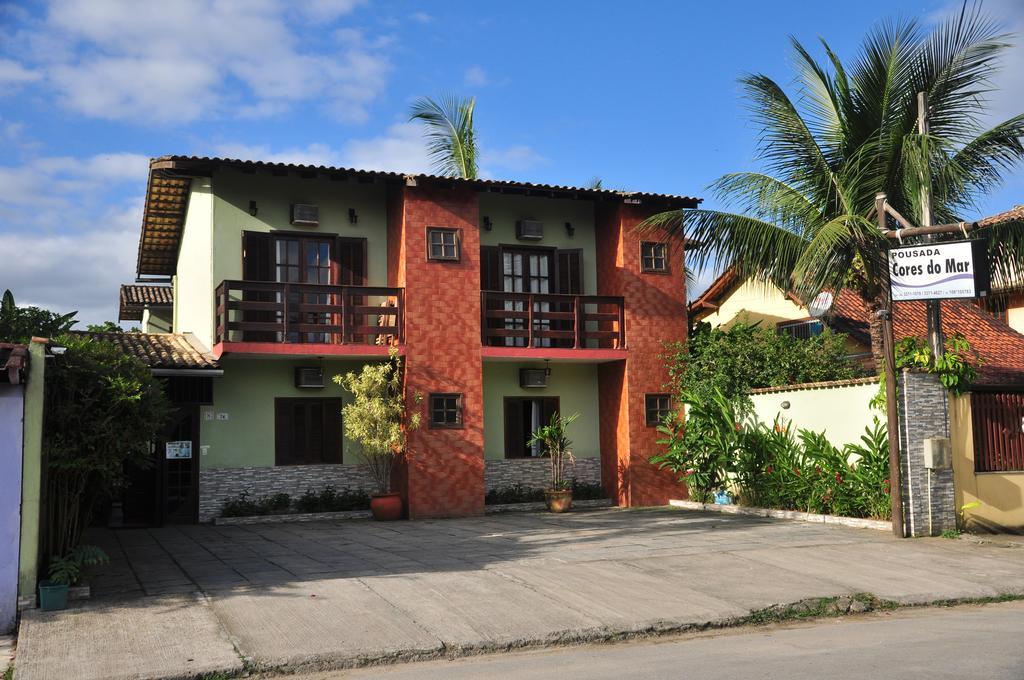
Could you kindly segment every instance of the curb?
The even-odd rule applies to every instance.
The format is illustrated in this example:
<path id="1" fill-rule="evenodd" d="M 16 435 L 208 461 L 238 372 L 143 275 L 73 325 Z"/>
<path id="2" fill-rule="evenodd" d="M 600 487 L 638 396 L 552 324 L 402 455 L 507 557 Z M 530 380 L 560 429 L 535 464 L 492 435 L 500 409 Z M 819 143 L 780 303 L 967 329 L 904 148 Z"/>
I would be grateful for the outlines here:
<path id="1" fill-rule="evenodd" d="M 682 509 L 760 517 L 766 518 L 783 519 L 813 523 L 821 523 L 884 531 L 892 531 L 892 526 L 891 522 L 886 521 L 809 513 L 794 511 L 742 506 L 731 504 L 707 504 L 684 500 L 669 500 L 669 506 Z"/>

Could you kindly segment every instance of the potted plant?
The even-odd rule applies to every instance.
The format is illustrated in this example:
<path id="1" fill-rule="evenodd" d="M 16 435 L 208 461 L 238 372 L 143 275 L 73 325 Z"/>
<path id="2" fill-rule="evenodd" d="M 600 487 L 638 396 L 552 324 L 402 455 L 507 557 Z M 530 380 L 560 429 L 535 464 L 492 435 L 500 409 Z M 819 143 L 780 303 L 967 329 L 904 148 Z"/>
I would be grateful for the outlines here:
<path id="1" fill-rule="evenodd" d="M 359 371 L 337 376 L 333 380 L 354 396 L 353 400 L 343 406 L 342 412 L 347 436 L 360 445 L 359 455 L 371 474 L 377 491 L 371 498 L 371 510 L 376 520 L 397 520 L 402 516 L 403 506 L 400 494 L 390 492 L 393 465 L 400 456 L 407 455 L 408 433 L 420 426 L 421 418 L 418 412 L 407 409 L 402 380 L 402 360 L 395 348 L 391 348 L 387 362 L 367 364 Z M 412 398 L 417 405 L 423 398 L 417 394 Z"/>
<path id="2" fill-rule="evenodd" d="M 49 569 L 49 579 L 39 582 L 39 600 L 40 608 L 45 611 L 64 610 L 67 606 L 69 587 L 79 582 L 86 567 L 103 564 L 109 560 L 106 555 L 99 547 L 88 545 L 79 545 L 63 557 L 56 557 L 51 559 Z"/>
<path id="3" fill-rule="evenodd" d="M 561 513 L 572 508 L 572 479 L 565 476 L 566 463 L 574 465 L 574 457 L 570 449 L 572 442 L 566 436 L 567 427 L 579 417 L 578 413 L 565 417 L 555 411 L 549 424 L 541 427 L 532 433 L 529 444 L 540 444 L 545 453 L 550 459 L 550 487 L 544 491 L 548 509 L 552 512 Z"/>

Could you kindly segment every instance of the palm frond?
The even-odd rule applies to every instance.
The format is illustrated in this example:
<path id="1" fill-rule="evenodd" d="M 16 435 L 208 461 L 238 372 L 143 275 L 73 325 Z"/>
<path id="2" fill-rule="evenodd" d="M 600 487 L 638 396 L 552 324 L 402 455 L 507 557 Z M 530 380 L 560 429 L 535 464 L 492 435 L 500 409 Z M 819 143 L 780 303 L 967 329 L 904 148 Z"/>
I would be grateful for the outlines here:
<path id="1" fill-rule="evenodd" d="M 410 120 L 419 120 L 424 124 L 428 150 L 431 161 L 439 174 L 476 180 L 478 172 L 477 164 L 478 154 L 474 125 L 475 98 L 460 99 L 450 94 L 443 96 L 439 102 L 429 97 L 423 97 L 414 102 L 410 110 Z"/>

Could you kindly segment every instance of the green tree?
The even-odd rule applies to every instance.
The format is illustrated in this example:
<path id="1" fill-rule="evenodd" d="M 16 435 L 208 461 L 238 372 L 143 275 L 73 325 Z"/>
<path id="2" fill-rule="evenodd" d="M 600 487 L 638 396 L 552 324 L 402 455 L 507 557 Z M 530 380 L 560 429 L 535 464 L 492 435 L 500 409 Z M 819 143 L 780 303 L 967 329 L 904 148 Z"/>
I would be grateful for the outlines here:
<path id="1" fill-rule="evenodd" d="M 52 338 L 70 330 L 75 323 L 76 312 L 60 314 L 32 306 L 18 307 L 11 291 L 5 289 L 0 305 L 0 342 L 26 343 L 34 336 Z"/>
<path id="2" fill-rule="evenodd" d="M 360 371 L 335 376 L 332 380 L 353 395 L 353 400 L 343 406 L 342 411 L 347 436 L 360 445 L 359 453 L 375 481 L 379 494 L 389 493 L 392 468 L 396 459 L 408 451 L 408 433 L 419 427 L 421 420 L 420 412 L 407 410 L 402 380 L 402 359 L 393 347 L 386 362 L 365 364 Z M 416 394 L 412 400 L 418 404 L 422 398 Z"/>
<path id="3" fill-rule="evenodd" d="M 450 94 L 442 97 L 439 102 L 429 97 L 423 97 L 414 102 L 410 110 L 410 120 L 418 120 L 424 124 L 428 150 L 431 161 L 438 173 L 445 176 L 469 179 L 478 179 L 478 151 L 475 134 L 474 123 L 475 98 L 462 99 Z"/>
<path id="4" fill-rule="evenodd" d="M 812 382 L 846 379 L 858 375 L 858 367 L 848 358 L 845 344 L 846 336 L 826 330 L 821 334 L 807 339 L 798 339 L 777 332 L 773 329 L 746 324 L 737 324 L 727 330 L 713 329 L 707 324 L 700 324 L 684 343 L 670 344 L 665 357 L 676 392 L 693 401 L 713 402 L 718 395 L 736 404 L 741 413 L 749 389 Z"/>
<path id="5" fill-rule="evenodd" d="M 48 467 L 47 519 L 49 556 L 56 558 L 64 557 L 79 544 L 82 532 L 97 507 L 112 496 L 124 483 L 126 462 L 145 467 L 151 463 L 150 446 L 168 418 L 170 406 L 161 383 L 146 366 L 111 343 L 92 340 L 84 336 L 69 335 L 58 339 L 67 350 L 47 361 L 45 400 L 46 419 L 43 436 L 43 447 Z"/>
<path id="6" fill-rule="evenodd" d="M 982 126 L 990 83 L 1009 44 L 995 23 L 965 5 L 960 13 L 927 33 L 916 22 L 882 23 L 868 34 L 856 59 L 845 64 L 823 39 L 824 64 L 794 39 L 797 96 L 791 98 L 777 82 L 762 74 L 740 79 L 759 135 L 758 155 L 765 171 L 725 174 L 709 187 L 726 209 L 681 210 L 655 215 L 643 227 L 681 233 L 704 247 L 687 254 L 689 263 L 699 270 L 714 263 L 735 266 L 740 276 L 771 282 L 808 300 L 819 290 L 849 288 L 860 295 L 871 311 L 872 350 L 881 359 L 881 323 L 876 314 L 886 303 L 888 293 L 887 246 L 872 215 L 876 193 L 885 191 L 892 206 L 916 223 L 921 224 L 920 188 L 930 187 L 936 223 L 957 223 L 981 196 L 998 185 L 1004 173 L 1024 157 L 1024 116 L 1018 115 L 987 129 Z M 1007 278 L 1024 268 L 1024 222 L 1001 222 L 983 230 L 994 276 Z M 930 134 L 917 132 L 917 92 L 928 94 Z"/>

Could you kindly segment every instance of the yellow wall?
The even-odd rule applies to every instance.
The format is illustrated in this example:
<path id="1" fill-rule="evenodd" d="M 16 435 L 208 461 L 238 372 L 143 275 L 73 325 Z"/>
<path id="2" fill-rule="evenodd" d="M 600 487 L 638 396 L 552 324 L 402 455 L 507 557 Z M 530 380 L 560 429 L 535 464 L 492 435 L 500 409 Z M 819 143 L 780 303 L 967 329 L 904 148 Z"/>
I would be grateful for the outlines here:
<path id="1" fill-rule="evenodd" d="M 1019 333 L 1024 333 L 1024 307 L 1011 307 L 1007 309 L 1007 322 L 1009 326 Z"/>
<path id="2" fill-rule="evenodd" d="M 875 418 L 884 419 L 884 413 L 870 408 L 869 403 L 879 390 L 879 384 L 877 380 L 866 384 L 843 385 L 835 387 L 778 391 L 751 395 L 756 420 L 770 425 L 778 418 L 789 422 L 791 427 L 824 433 L 831 444 L 840 448 L 848 443 L 859 444 L 866 428 L 872 425 Z M 784 402 L 789 402 L 789 408 L 781 408 Z"/>
<path id="3" fill-rule="evenodd" d="M 715 328 L 720 327 L 727 329 L 739 321 L 752 324 L 760 321 L 764 325 L 773 325 L 779 322 L 809 318 L 806 309 L 797 304 L 780 289 L 773 284 L 747 281 L 735 289 L 722 303 L 718 310 L 700 319 Z"/>
<path id="4" fill-rule="evenodd" d="M 966 528 L 1024 530 L 1024 472 L 998 473 L 976 473 L 974 451 L 970 395 L 950 396 L 951 434 L 953 454 L 955 502 L 958 513 L 967 503 L 980 502 L 981 506 L 963 511 Z"/>
<path id="5" fill-rule="evenodd" d="M 212 248 L 214 204 L 211 178 L 197 178 L 192 180 L 189 201 L 181 241 L 174 284 L 174 312 L 173 317 L 174 331 L 178 333 L 193 333 L 206 348 L 213 347 L 214 325 L 214 313 L 213 252 Z"/>

